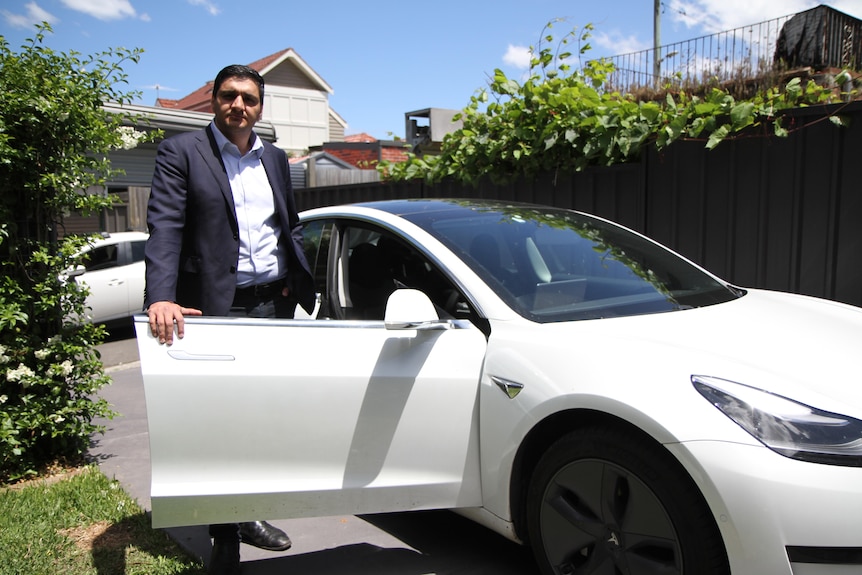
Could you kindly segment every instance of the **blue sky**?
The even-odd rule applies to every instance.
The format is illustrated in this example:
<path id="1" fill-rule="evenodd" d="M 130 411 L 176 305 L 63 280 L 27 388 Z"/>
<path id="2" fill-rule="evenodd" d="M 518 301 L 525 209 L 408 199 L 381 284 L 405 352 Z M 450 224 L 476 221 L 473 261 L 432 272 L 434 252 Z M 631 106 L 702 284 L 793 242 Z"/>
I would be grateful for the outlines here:
<path id="1" fill-rule="evenodd" d="M 130 88 L 144 93 L 137 103 L 154 105 L 157 91 L 163 98 L 180 98 L 205 84 L 226 64 L 246 64 L 286 48 L 293 48 L 334 90 L 330 106 L 348 122 L 347 134 L 367 133 L 381 140 L 404 135 L 404 113 L 431 107 L 462 109 L 497 67 L 516 79 L 523 73 L 529 46 L 537 44 L 545 24 L 560 17 L 566 21 L 555 24 L 552 33 L 557 39 L 573 28 L 595 25 L 591 56 L 610 56 L 652 47 L 654 0 L 522 0 L 406 2 L 402 0 L 347 1 L 339 0 L 323 3 L 302 3 L 279 0 L 232 1 L 222 0 L 1 0 L 0 5 L 0 33 L 14 52 L 35 33 L 35 22 L 49 21 L 54 31 L 45 42 L 54 50 L 90 55 L 115 47 L 144 48 L 140 63 L 125 66 Z M 862 19 L 862 0 L 661 0 L 661 42 L 665 44 L 751 24 L 802 11 L 823 3 Z"/>

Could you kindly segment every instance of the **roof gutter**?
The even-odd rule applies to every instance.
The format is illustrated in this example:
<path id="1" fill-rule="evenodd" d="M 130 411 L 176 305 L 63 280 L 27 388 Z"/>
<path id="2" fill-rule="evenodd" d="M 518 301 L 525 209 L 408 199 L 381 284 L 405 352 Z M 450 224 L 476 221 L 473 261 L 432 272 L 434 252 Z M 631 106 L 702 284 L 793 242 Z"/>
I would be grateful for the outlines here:
<path id="1" fill-rule="evenodd" d="M 140 129 L 159 129 L 169 132 L 187 132 L 205 128 L 212 120 L 212 114 L 185 110 L 130 104 L 123 105 L 113 102 L 107 102 L 102 105 L 102 109 L 110 113 L 127 115 L 133 121 L 125 120 L 123 125 L 131 125 Z M 277 139 L 274 125 L 270 122 L 261 120 L 255 126 L 255 133 L 265 141 L 273 142 Z"/>

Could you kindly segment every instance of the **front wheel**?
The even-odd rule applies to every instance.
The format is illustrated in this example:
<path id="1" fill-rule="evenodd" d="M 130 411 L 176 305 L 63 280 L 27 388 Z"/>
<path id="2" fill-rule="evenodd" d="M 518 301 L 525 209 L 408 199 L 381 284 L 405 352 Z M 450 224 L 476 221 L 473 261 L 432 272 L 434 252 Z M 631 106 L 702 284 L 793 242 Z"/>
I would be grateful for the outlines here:
<path id="1" fill-rule="evenodd" d="M 598 426 L 569 433 L 553 444 L 541 458 L 530 483 L 527 501 L 527 522 L 529 539 L 540 568 L 548 575 L 615 574 L 632 575 L 673 574 L 698 575 L 728 575 L 730 571 L 720 533 L 703 498 L 692 481 L 668 451 L 648 438 L 637 433 L 612 427 Z"/>

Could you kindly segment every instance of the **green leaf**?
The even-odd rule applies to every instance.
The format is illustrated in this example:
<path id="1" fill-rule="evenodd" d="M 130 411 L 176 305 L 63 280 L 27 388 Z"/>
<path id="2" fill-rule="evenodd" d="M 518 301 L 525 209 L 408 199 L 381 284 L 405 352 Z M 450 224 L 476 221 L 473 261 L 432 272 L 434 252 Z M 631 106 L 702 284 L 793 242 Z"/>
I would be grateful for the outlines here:
<path id="1" fill-rule="evenodd" d="M 666 103 L 669 109 L 674 110 L 676 110 L 676 104 L 671 93 L 666 94 Z"/>
<path id="2" fill-rule="evenodd" d="M 702 116 L 713 114 L 717 111 L 717 107 L 714 103 L 710 102 L 701 102 L 703 103 L 695 104 L 694 109 L 696 114 Z"/>
<path id="3" fill-rule="evenodd" d="M 640 105 L 639 111 L 641 116 L 649 122 L 653 123 L 657 121 L 661 113 L 659 105 L 654 102 L 648 102 Z"/>
<path id="4" fill-rule="evenodd" d="M 730 132 L 730 126 L 725 124 L 721 126 L 711 134 L 706 145 L 706 148 L 711 150 L 715 148 Z"/>
<path id="5" fill-rule="evenodd" d="M 802 93 L 801 80 L 799 77 L 795 77 L 788 82 L 785 88 L 785 93 L 788 101 L 792 103 L 796 102 Z"/>
<path id="6" fill-rule="evenodd" d="M 734 106 L 731 110 L 730 114 L 733 130 L 739 130 L 754 123 L 754 104 L 750 102 L 743 102 Z"/>

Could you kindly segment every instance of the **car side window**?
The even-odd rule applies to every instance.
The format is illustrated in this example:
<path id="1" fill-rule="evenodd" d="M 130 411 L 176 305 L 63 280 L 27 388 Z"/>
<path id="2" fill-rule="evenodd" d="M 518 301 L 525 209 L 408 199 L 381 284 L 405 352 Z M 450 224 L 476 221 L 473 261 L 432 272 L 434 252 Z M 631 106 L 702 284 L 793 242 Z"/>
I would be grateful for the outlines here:
<path id="1" fill-rule="evenodd" d="M 334 224 L 328 221 L 319 220 L 306 223 L 303 227 L 303 249 L 313 278 L 314 290 L 320 299 L 320 309 L 317 318 L 333 318 L 327 295 L 327 266 L 330 247 L 330 241 Z"/>
<path id="2" fill-rule="evenodd" d="M 84 265 L 87 271 L 94 271 L 116 267 L 119 261 L 119 245 L 113 244 L 111 245 L 101 246 L 90 250 L 82 256 L 81 264 Z"/>
<path id="3" fill-rule="evenodd" d="M 146 241 L 136 241 L 131 243 L 131 263 L 134 263 L 144 261 L 145 257 L 145 251 Z"/>
<path id="4" fill-rule="evenodd" d="M 472 313 L 466 299 L 448 277 L 422 253 L 403 239 L 382 230 L 356 226 L 342 230 L 343 243 L 341 252 L 342 261 L 341 269 L 345 271 L 344 290 L 347 294 L 342 310 L 345 317 L 349 319 L 383 320 L 388 296 L 397 289 L 410 288 L 419 290 L 426 294 L 434 304 L 441 318 L 471 318 Z"/>

